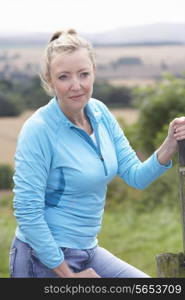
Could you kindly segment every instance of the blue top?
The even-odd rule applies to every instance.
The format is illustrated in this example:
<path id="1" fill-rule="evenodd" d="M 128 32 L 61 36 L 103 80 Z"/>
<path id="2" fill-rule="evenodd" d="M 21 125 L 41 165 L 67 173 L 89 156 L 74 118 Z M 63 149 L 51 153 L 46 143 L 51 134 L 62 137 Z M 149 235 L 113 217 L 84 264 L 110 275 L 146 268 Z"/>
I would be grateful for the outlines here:
<path id="1" fill-rule="evenodd" d="M 18 224 L 15 235 L 21 240 L 28 243 L 34 249 L 37 256 L 43 264 L 50 268 L 54 268 L 61 264 L 64 259 L 64 255 L 60 247 L 64 247 L 86 249 L 94 247 L 97 243 L 97 235 L 100 230 L 104 208 L 107 185 L 117 174 L 131 186 L 141 190 L 145 188 L 172 165 L 171 161 L 166 165 L 160 164 L 155 153 L 143 162 L 139 160 L 115 118 L 102 102 L 91 98 L 85 108 L 85 112 L 89 119 L 95 133 L 96 143 L 86 132 L 75 125 L 67 118 L 61 110 L 55 97 L 49 103 L 36 111 L 24 124 L 20 133 L 15 156 L 14 193 L 14 211 Z"/>

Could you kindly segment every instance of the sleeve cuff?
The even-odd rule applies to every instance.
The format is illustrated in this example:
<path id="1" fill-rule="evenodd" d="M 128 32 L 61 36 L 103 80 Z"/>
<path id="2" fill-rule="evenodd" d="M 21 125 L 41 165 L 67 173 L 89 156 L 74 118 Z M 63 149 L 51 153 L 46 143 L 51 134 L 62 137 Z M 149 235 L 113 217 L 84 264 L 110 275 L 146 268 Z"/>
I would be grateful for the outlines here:
<path id="1" fill-rule="evenodd" d="M 154 158 L 158 166 L 162 168 L 168 169 L 172 167 L 172 160 L 170 160 L 165 164 L 161 164 L 158 159 L 157 154 L 158 153 L 154 152 Z"/>

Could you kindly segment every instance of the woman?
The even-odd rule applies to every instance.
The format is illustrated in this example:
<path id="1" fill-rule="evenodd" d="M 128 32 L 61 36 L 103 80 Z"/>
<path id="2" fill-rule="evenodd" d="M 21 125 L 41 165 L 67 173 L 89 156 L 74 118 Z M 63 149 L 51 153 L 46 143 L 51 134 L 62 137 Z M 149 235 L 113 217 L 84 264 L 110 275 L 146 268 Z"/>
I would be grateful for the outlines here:
<path id="1" fill-rule="evenodd" d="M 10 277 L 149 277 L 148 275 L 116 257 L 108 251 L 98 245 L 97 235 L 100 230 L 104 207 L 107 184 L 117 175 L 133 187 L 143 189 L 171 167 L 171 157 L 177 150 L 177 140 L 185 138 L 185 118 L 177 118 L 170 123 L 167 137 L 159 149 L 142 164 L 131 147 L 114 117 L 102 102 L 91 98 L 96 69 L 95 61 L 91 45 L 72 29 L 67 31 L 55 33 L 48 44 L 46 50 L 43 71 L 41 76 L 44 87 L 53 97 L 49 103 L 36 111 L 25 123 L 19 136 L 15 157 L 14 194 L 14 207 L 16 219 L 18 224 L 10 253 Z"/>

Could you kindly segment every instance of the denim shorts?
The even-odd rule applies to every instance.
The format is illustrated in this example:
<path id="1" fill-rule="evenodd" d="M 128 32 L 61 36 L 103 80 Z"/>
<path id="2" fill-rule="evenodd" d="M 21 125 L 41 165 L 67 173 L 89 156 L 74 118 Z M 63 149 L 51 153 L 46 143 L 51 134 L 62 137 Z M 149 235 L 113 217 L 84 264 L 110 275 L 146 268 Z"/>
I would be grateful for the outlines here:
<path id="1" fill-rule="evenodd" d="M 148 275 L 138 269 L 127 263 L 118 258 L 111 253 L 98 245 L 91 249 L 77 249 L 67 248 L 61 247 L 64 254 L 65 261 L 73 272 L 80 272 L 88 268 L 93 268 L 100 277 L 105 278 L 138 278 L 149 277 Z M 34 251 L 28 244 L 21 241 L 16 236 L 13 240 L 10 251 L 9 261 L 9 265 L 10 277 L 15 278 L 17 277 L 22 278 L 56 278 L 59 276 L 46 266 L 40 262 L 36 255 Z"/>

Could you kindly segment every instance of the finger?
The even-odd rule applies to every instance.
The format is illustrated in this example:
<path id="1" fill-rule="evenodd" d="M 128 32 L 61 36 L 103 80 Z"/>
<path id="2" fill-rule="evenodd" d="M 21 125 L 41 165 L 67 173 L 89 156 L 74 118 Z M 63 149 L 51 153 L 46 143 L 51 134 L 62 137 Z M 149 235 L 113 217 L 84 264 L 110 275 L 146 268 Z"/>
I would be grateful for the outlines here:
<path id="1" fill-rule="evenodd" d="M 176 133 L 175 132 L 174 137 L 178 142 L 178 140 L 182 140 L 185 139 L 185 132 L 181 133 Z"/>
<path id="2" fill-rule="evenodd" d="M 175 118 L 171 123 L 171 124 L 173 127 L 180 124 L 185 124 L 185 117 L 183 116 L 184 117 Z"/>
<path id="3" fill-rule="evenodd" d="M 180 124 L 182 125 L 177 125 L 173 127 L 175 133 L 181 132 L 185 132 L 185 125 L 184 125 Z"/>
<path id="4" fill-rule="evenodd" d="M 89 268 L 86 270 L 93 271 L 95 270 L 93 268 Z"/>
<path id="5" fill-rule="evenodd" d="M 176 142 L 177 141 L 185 140 L 185 135 L 182 137 L 180 137 L 176 138 Z"/>

